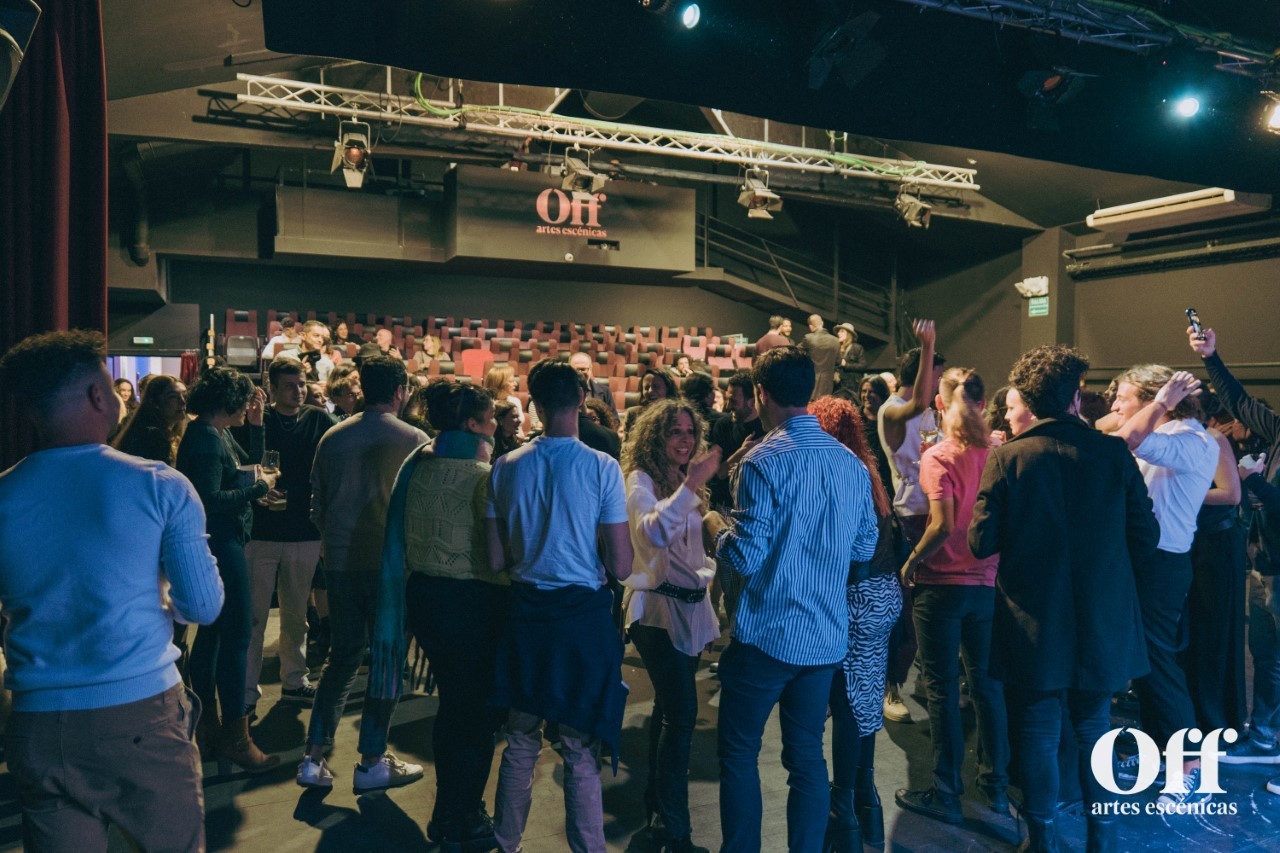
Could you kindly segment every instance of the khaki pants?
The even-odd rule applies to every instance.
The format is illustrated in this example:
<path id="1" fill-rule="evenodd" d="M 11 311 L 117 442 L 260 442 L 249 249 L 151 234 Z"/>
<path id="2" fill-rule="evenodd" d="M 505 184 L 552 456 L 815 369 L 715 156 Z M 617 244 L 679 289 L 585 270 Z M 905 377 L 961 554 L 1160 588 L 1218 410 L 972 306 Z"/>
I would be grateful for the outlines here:
<path id="1" fill-rule="evenodd" d="M 286 688 L 297 689 L 309 684 L 306 662 L 307 606 L 321 551 L 321 541 L 277 542 L 252 540 L 244 546 L 250 581 L 252 625 L 246 670 L 245 705 L 255 705 L 261 697 L 259 681 L 263 660 L 264 635 L 273 591 L 278 593 L 280 617 L 280 632 L 278 650 L 281 684 Z"/>
<path id="2" fill-rule="evenodd" d="M 9 768 L 15 779 L 24 819 L 24 849 L 78 853 L 107 850 L 108 824 L 115 824 L 146 851 L 200 851 L 204 849 L 204 806 L 199 757 L 191 736 L 194 724 L 192 704 L 181 683 L 162 693 L 133 703 L 92 710 L 56 712 L 13 712 L 5 740 Z"/>
<path id="3" fill-rule="evenodd" d="M 531 714 L 511 710 L 505 731 L 507 740 L 500 767 L 494 815 L 495 836 L 501 850 L 507 853 L 518 851 L 530 808 L 535 767 L 542 745 L 542 720 Z M 564 761 L 564 781 L 567 843 L 572 853 L 602 853 L 606 849 L 604 836 L 601 783 L 598 770 L 599 740 L 561 724 L 559 728 L 561 742 L 560 753 Z"/>

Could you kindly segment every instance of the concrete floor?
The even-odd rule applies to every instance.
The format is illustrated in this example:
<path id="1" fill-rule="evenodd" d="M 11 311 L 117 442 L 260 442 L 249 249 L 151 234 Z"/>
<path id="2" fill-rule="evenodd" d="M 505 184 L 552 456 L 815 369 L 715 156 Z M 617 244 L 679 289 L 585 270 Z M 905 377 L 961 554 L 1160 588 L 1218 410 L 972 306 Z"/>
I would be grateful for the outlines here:
<path id="1" fill-rule="evenodd" d="M 424 781 L 383 795 L 356 797 L 351 790 L 362 683 L 352 697 L 330 762 L 337 780 L 332 792 L 302 791 L 292 781 L 310 710 L 277 703 L 279 691 L 273 660 L 264 669 L 265 691 L 255 735 L 262 748 L 280 753 L 285 762 L 277 772 L 254 778 L 239 773 L 218 777 L 215 762 L 205 764 L 208 849 L 254 853 L 294 851 L 431 850 L 424 833 L 434 794 L 430 741 L 436 698 L 409 695 L 397 710 L 390 738 L 391 750 L 428 768 Z M 964 796 L 966 824 L 955 828 L 897 809 L 892 798 L 896 787 L 927 787 L 931 775 L 927 716 L 915 699 L 906 698 L 916 723 L 888 723 L 878 738 L 877 777 L 885 807 L 887 851 L 1009 851 L 1017 842 L 1019 829 L 1013 817 L 993 814 L 975 792 Z M 1122 850 L 1186 850 L 1243 851 L 1280 849 L 1280 798 L 1266 793 L 1264 784 L 1280 767 L 1222 766 L 1224 795 L 1214 800 L 1235 807 L 1236 815 L 1217 817 L 1138 816 L 1122 818 Z M 605 827 L 609 851 L 651 850 L 644 833 L 644 766 L 652 688 L 633 648 L 629 647 L 623 674 L 631 689 L 622 740 L 622 758 L 616 778 L 604 770 Z M 701 708 L 691 759 L 690 802 L 696 844 L 714 850 L 720 845 L 715 727 L 719 684 L 707 669 L 716 652 L 705 655 L 698 677 Z M 544 749 L 537 770 L 533 805 L 524 842 L 525 853 L 565 851 L 561 764 L 554 750 Z M 787 776 L 780 763 L 780 738 L 775 714 L 766 730 L 760 765 L 764 800 L 763 849 L 785 851 Z M 21 847 L 20 816 L 10 775 L 0 767 L 0 851 Z M 1074 815 L 1064 821 L 1064 834 L 1072 849 L 1083 849 L 1084 820 Z M 973 720 L 966 718 L 971 741 L 965 780 L 973 780 Z M 490 809 L 500 753 L 498 748 L 488 793 Z M 1154 791 L 1131 798 L 1140 804 L 1154 800 Z M 274 613 L 268 636 L 269 651 L 275 635 Z"/>

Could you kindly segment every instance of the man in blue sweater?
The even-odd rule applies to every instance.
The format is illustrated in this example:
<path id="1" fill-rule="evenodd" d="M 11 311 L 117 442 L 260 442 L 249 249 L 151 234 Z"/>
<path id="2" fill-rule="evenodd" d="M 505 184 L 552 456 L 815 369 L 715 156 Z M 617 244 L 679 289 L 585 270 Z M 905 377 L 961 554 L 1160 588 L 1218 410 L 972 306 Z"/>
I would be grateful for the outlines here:
<path id="1" fill-rule="evenodd" d="M 36 335 L 16 345 L 0 361 L 0 390 L 24 407 L 37 427 L 43 447 L 0 475 L 0 603 L 8 621 L 3 647 L 9 663 L 5 686 L 13 691 L 13 712 L 6 734 L 7 765 L 15 778 L 24 817 L 24 845 L 31 849 L 106 850 L 108 824 L 115 823 L 145 849 L 204 850 L 203 803 L 199 758 L 191 737 L 196 715 L 174 664 L 180 654 L 172 642 L 174 620 L 206 624 L 218 617 L 223 601 L 223 586 L 205 540 L 205 516 L 193 486 L 166 465 L 121 454 L 103 444 L 118 421 L 120 404 L 104 362 L 105 339 L 97 332 L 73 331 Z M 130 548 L 119 548 L 121 535 L 129 538 Z"/>

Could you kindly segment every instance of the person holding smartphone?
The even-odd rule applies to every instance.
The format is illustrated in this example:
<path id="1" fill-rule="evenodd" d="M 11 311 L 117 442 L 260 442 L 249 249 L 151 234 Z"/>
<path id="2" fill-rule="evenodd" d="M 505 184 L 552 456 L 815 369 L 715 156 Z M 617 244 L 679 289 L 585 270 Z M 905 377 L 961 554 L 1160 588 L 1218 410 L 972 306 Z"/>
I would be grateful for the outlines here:
<path id="1" fill-rule="evenodd" d="M 1250 645 L 1254 660 L 1254 704 L 1250 715 L 1249 736 L 1228 747 L 1222 763 L 1280 763 L 1280 745 L 1276 742 L 1280 727 L 1280 644 L 1265 641 L 1267 630 L 1280 626 L 1280 613 L 1276 613 L 1277 591 L 1276 577 L 1280 574 L 1280 489 L 1277 485 L 1277 458 L 1280 453 L 1280 415 L 1264 403 L 1248 394 L 1223 361 L 1217 350 L 1217 338 L 1214 329 L 1189 326 L 1187 330 L 1189 346 L 1202 359 L 1212 385 L 1225 409 L 1267 446 L 1264 457 L 1239 467 L 1243 488 L 1262 505 L 1258 513 L 1259 544 L 1254 559 L 1250 598 Z M 1269 792 L 1280 795 L 1279 777 L 1266 783 Z"/>

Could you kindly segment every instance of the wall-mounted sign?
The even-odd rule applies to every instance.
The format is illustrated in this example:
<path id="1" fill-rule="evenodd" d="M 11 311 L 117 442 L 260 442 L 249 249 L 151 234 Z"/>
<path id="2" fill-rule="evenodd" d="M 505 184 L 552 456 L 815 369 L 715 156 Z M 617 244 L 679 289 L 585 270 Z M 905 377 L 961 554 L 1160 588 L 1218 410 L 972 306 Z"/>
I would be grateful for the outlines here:
<path id="1" fill-rule="evenodd" d="M 449 257 L 579 264 L 679 272 L 695 269 L 695 194 L 692 190 L 612 180 L 598 193 L 564 191 L 555 175 L 463 165 L 451 171 L 447 187 Z"/>
<path id="2" fill-rule="evenodd" d="M 1041 296 L 1039 297 L 1033 297 L 1028 300 L 1028 317 L 1034 317 L 1049 316 L 1049 296 Z"/>

